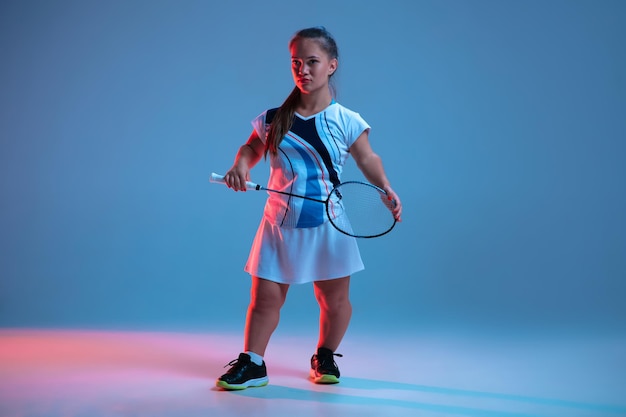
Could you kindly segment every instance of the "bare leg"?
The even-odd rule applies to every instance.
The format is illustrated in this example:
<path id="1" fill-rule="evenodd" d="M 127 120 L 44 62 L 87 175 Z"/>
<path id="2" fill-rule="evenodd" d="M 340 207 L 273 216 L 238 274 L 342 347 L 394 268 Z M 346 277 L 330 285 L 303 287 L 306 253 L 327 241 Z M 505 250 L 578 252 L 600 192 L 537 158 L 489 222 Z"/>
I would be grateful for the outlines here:
<path id="1" fill-rule="evenodd" d="M 323 281 L 317 281 L 314 283 L 315 295 L 320 307 L 320 331 L 318 343 L 318 347 L 324 347 L 334 351 L 338 348 L 347 330 L 352 314 L 352 307 L 349 298 L 349 290 L 350 276 L 342 278 Z"/>
<path id="2" fill-rule="evenodd" d="M 251 297 L 248 309 L 244 337 L 244 350 L 253 352 L 263 356 L 272 334 L 278 325 L 280 314 L 280 310 L 285 301 L 289 285 L 285 284 L 281 284 L 260 278 L 256 277 L 252 277 Z"/>

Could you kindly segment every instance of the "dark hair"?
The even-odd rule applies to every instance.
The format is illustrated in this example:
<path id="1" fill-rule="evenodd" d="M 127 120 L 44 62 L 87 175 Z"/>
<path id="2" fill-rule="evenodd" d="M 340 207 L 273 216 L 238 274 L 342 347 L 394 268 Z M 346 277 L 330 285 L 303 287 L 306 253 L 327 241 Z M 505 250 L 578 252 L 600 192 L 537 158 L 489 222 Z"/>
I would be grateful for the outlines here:
<path id="1" fill-rule="evenodd" d="M 269 152 L 275 154 L 280 143 L 291 127 L 296 107 L 299 101 L 301 92 L 298 87 L 295 87 L 283 103 L 278 109 L 274 116 L 268 133 L 265 150 L 265 156 Z M 314 39 L 319 45 L 328 55 L 330 59 L 338 59 L 338 47 L 332 35 L 322 26 L 301 29 L 293 36 L 289 43 L 290 48 L 298 39 Z M 335 88 L 331 84 L 331 94 L 335 95 Z M 334 76 L 334 73 L 329 76 Z"/>

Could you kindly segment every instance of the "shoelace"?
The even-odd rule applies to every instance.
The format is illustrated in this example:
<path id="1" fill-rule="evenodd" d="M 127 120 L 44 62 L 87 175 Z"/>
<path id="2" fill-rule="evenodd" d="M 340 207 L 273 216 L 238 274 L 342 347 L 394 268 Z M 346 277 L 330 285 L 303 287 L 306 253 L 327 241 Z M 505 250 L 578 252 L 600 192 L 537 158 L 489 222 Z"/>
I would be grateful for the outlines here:
<path id="1" fill-rule="evenodd" d="M 240 362 L 239 358 L 231 360 L 228 364 L 227 364 L 223 367 L 225 368 L 229 366 L 235 368 L 240 364 Z"/>
<path id="2" fill-rule="evenodd" d="M 231 366 L 231 367 L 238 363 L 239 361 L 238 359 L 234 359 L 224 366 L 224 368 L 229 367 L 227 366 Z"/>
<path id="3" fill-rule="evenodd" d="M 317 355 L 318 362 L 320 366 L 320 367 L 325 368 L 331 366 L 336 368 L 337 366 L 336 362 L 335 362 L 333 357 L 335 356 L 339 357 L 343 357 L 343 355 L 338 353 L 333 353 L 330 355 Z"/>

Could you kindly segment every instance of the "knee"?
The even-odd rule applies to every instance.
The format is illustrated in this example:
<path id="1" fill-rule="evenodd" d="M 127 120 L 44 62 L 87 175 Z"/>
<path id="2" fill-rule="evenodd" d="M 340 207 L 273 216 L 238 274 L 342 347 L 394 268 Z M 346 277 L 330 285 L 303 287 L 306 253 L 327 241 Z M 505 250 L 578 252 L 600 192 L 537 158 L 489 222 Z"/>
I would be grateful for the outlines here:
<path id="1" fill-rule="evenodd" d="M 262 294 L 256 293 L 251 298 L 250 307 L 256 311 L 280 311 L 285 301 L 285 297 L 278 295 Z"/>
<path id="2" fill-rule="evenodd" d="M 351 304 L 348 293 L 338 292 L 340 293 L 322 294 L 318 294 L 316 298 L 321 309 L 331 313 L 335 312 L 344 311 L 347 309 L 351 309 Z"/>
<path id="3" fill-rule="evenodd" d="M 279 311 L 285 302 L 288 286 L 257 278 L 254 278 L 252 283 L 250 303 L 249 308 L 258 311 Z"/>

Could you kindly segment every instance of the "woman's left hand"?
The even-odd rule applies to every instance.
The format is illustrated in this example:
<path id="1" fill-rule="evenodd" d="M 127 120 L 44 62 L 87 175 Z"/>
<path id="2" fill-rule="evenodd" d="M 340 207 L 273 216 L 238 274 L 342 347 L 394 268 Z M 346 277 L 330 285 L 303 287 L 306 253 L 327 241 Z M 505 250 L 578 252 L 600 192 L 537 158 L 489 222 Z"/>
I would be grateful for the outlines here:
<path id="1" fill-rule="evenodd" d="M 388 198 L 394 202 L 394 207 L 392 211 L 393 214 L 395 219 L 400 222 L 401 221 L 402 208 L 402 204 L 400 198 L 390 186 L 385 186 L 384 189 L 388 196 Z"/>

